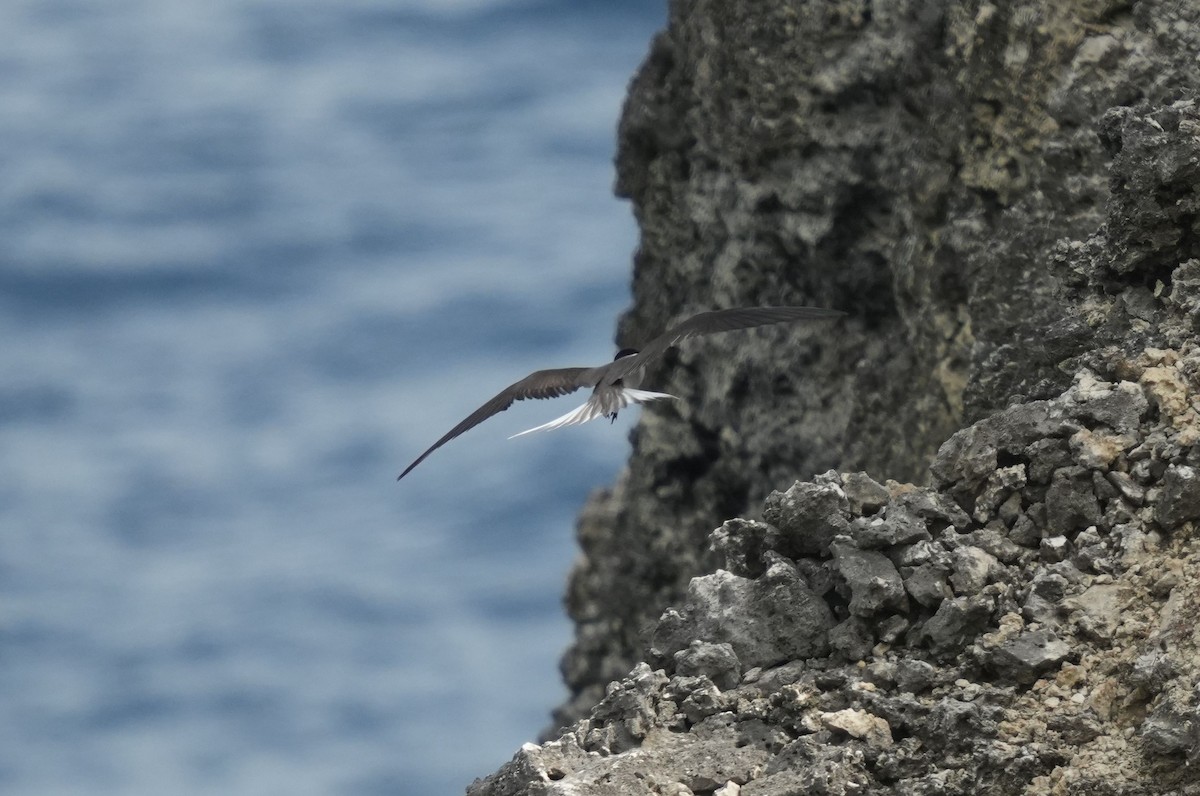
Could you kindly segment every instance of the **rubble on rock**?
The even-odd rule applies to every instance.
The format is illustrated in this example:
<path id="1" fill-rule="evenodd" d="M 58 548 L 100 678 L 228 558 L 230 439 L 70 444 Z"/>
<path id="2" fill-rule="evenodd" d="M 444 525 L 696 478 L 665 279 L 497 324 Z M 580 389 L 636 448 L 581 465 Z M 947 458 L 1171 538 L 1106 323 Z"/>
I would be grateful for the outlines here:
<path id="1" fill-rule="evenodd" d="M 862 473 L 829 473 L 768 497 L 765 522 L 728 521 L 711 536 L 724 568 L 694 579 L 685 605 L 662 615 L 648 661 L 611 687 L 593 714 L 551 744 L 525 747 L 513 762 L 471 791 L 478 794 L 555 793 L 710 793 L 730 783 L 742 794 L 823 793 L 976 793 L 981 781 L 993 792 L 1055 793 L 1069 770 L 1073 788 L 1104 788 L 1105 772 L 1116 767 L 1154 776 L 1165 792 L 1200 793 L 1200 781 L 1187 766 L 1200 763 L 1200 707 L 1194 686 L 1200 681 L 1200 539 L 1187 488 L 1200 448 L 1172 443 L 1199 430 L 1151 407 L 1142 397 L 1144 375 L 1161 353 L 1124 363 L 1136 381 L 1111 383 L 1085 371 L 1059 398 L 1011 407 L 954 435 L 938 452 L 935 485 L 878 484 Z M 1130 440 L 1117 455 L 1103 459 L 1072 457 L 1070 443 L 1082 430 L 1105 435 L 1119 431 Z M 1172 368 L 1186 377 L 1185 405 L 1200 405 L 1200 344 L 1171 354 Z M 1014 506 L 1005 519 L 980 510 L 981 501 Z M 1119 490 L 1107 476 L 1120 473 L 1130 480 Z M 799 543 L 798 528 L 824 541 Z"/>

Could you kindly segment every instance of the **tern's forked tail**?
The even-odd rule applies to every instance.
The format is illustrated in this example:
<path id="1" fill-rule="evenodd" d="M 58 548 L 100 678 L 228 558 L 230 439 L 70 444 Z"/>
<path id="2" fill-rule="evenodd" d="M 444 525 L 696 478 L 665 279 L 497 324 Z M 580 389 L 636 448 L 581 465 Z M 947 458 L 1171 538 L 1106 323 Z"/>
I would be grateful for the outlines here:
<path id="1" fill-rule="evenodd" d="M 581 424 L 601 417 L 607 414 L 594 394 L 587 402 L 568 413 L 547 423 L 513 435 L 509 439 L 540 431 L 552 430 L 572 425 Z M 633 405 L 661 399 L 677 399 L 677 397 L 669 394 L 621 387 L 616 409 L 620 409 Z"/>

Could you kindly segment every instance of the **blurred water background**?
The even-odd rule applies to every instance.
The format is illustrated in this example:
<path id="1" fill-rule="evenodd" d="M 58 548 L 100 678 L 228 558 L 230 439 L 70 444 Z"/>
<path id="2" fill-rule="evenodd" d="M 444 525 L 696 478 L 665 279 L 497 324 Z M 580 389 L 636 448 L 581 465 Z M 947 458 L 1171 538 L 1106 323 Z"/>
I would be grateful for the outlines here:
<path id="1" fill-rule="evenodd" d="M 626 85 L 666 16 L 662 2 L 470 0 L 12 0 L 0 6 L 0 608 L 0 792 L 7 794 L 456 794 L 535 736 L 564 695 L 556 664 L 571 635 L 559 601 L 573 554 L 573 518 L 590 490 L 611 483 L 625 455 L 631 418 L 510 441 L 505 437 L 577 406 L 584 396 L 521 405 L 445 447 L 397 485 L 398 470 L 498 389 L 536 368 L 608 360 L 616 316 L 626 305 L 635 231 L 628 206 L 611 197 L 615 128 Z"/>

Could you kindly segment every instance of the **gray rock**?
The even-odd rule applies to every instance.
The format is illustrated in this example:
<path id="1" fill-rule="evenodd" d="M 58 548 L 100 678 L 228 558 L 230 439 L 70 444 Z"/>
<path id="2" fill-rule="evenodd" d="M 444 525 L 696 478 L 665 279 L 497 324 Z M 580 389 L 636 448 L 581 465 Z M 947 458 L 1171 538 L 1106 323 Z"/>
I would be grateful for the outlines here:
<path id="1" fill-rule="evenodd" d="M 1129 567 L 1143 560 L 1160 546 L 1161 538 L 1157 531 L 1147 532 L 1141 524 L 1133 523 L 1114 526 L 1112 534 L 1116 542 L 1116 548 L 1119 552 L 1122 565 Z"/>
<path id="2" fill-rule="evenodd" d="M 822 560 L 810 558 L 801 558 L 793 560 L 795 565 L 806 585 L 817 595 L 822 597 L 834 589 L 840 584 L 840 580 L 835 572 L 831 570 L 827 560 Z"/>
<path id="3" fill-rule="evenodd" d="M 785 492 L 772 492 L 765 502 L 763 512 L 764 520 L 777 528 L 781 536 L 795 556 L 820 555 L 825 553 L 834 536 L 847 533 L 849 529 L 849 503 L 843 490 L 838 485 L 797 482 Z"/>
<path id="4" fill-rule="evenodd" d="M 894 615 L 884 620 L 877 625 L 876 632 L 880 641 L 890 644 L 894 643 L 909 630 L 911 623 L 906 617 L 899 615 Z"/>
<path id="5" fill-rule="evenodd" d="M 1007 526 L 1011 527 L 1012 525 L 1021 514 L 1021 510 L 1023 505 L 1023 497 L 1021 491 L 1015 491 L 1006 498 L 997 509 L 997 514 L 1002 522 Z"/>
<path id="6" fill-rule="evenodd" d="M 931 608 L 939 604 L 952 594 L 948 581 L 948 573 L 946 569 L 936 564 L 923 564 L 914 568 L 910 574 L 903 580 L 906 591 L 921 605 Z"/>
<path id="7" fill-rule="evenodd" d="M 940 486 L 962 485 L 967 489 L 982 483 L 986 477 L 996 469 L 998 452 L 994 433 L 979 423 L 957 432 L 940 447 L 931 469 Z"/>
<path id="8" fill-rule="evenodd" d="M 742 787 L 739 796 L 780 796 L 784 794 L 842 794 L 849 796 L 861 790 L 863 775 L 859 766 L 840 764 L 828 759 L 829 755 L 825 750 L 829 745 L 818 740 L 813 736 L 803 736 L 791 743 L 770 761 L 758 778 Z"/>
<path id="9" fill-rule="evenodd" d="M 957 653 L 986 628 L 992 609 L 992 602 L 982 595 L 972 597 L 957 597 L 942 601 L 937 611 L 922 627 L 920 636 L 936 656 L 951 656 Z"/>
<path id="10" fill-rule="evenodd" d="M 1135 522 L 1138 518 L 1137 509 L 1122 498 L 1117 498 L 1108 502 L 1101 523 L 1104 528 L 1114 529 L 1118 526 Z"/>
<path id="11" fill-rule="evenodd" d="M 1177 669 L 1167 654 L 1159 650 L 1153 650 L 1138 657 L 1134 662 L 1130 676 L 1130 680 L 1135 686 L 1144 690 L 1151 697 L 1161 691 L 1168 680 L 1175 676 Z"/>
<path id="12" fill-rule="evenodd" d="M 964 530 L 971 525 L 971 518 L 948 495 L 926 488 L 917 488 L 913 487 L 894 495 L 887 512 L 890 517 L 898 517 L 905 513 L 914 515 L 924 521 L 931 531 L 950 526 Z"/>
<path id="13" fill-rule="evenodd" d="M 1125 289 L 1119 297 L 1122 305 L 1130 317 L 1149 322 L 1155 322 L 1161 320 L 1162 315 L 1157 297 L 1149 288 L 1142 286 L 1133 286 Z M 1138 385 L 1122 382 L 1136 389 Z"/>
<path id="14" fill-rule="evenodd" d="M 1021 514 L 1014 521 L 1009 534 L 1009 538 L 1016 545 L 1028 548 L 1037 548 L 1040 538 L 1040 532 L 1030 517 L 1026 514 Z"/>
<path id="15" fill-rule="evenodd" d="M 609 686 L 608 694 L 588 718 L 557 740 L 538 746 L 526 743 L 512 760 L 495 774 L 472 784 L 466 792 L 472 796 L 517 796 L 521 794 L 592 794 L 599 796 L 645 792 L 647 778 L 657 783 L 655 791 L 666 794 L 712 793 L 730 781 L 749 782 L 772 758 L 762 743 L 745 743 L 743 731 L 717 716 L 703 720 L 706 710 L 701 704 L 711 692 L 711 684 L 705 679 L 674 678 L 668 683 L 661 672 L 653 673 L 640 665 L 626 678 Z M 677 722 L 680 710 L 702 719 L 687 732 L 664 730 L 663 721 Z M 695 684 L 694 692 L 685 690 Z"/>
<path id="16" fill-rule="evenodd" d="M 668 656 L 687 648 L 696 640 L 730 644 L 743 667 L 769 666 L 791 659 L 822 655 L 827 649 L 827 632 L 835 623 L 830 609 L 804 582 L 792 563 L 776 559 L 758 579 L 750 580 L 722 570 L 692 579 L 688 589 L 686 606 L 683 611 L 667 610 L 654 634 L 653 645 L 658 654 Z"/>
<path id="17" fill-rule="evenodd" d="M 931 664 L 927 662 L 910 658 L 904 658 L 897 663 L 895 676 L 897 688 L 902 691 L 918 695 L 932 686 L 937 674 L 937 669 Z"/>
<path id="18" fill-rule="evenodd" d="M 1063 468 L 1056 472 L 1045 497 L 1046 517 L 1046 526 L 1052 535 L 1067 534 L 1099 522 L 1102 516 L 1100 507 L 1092 488 L 1091 475 L 1081 468 Z"/>
<path id="19" fill-rule="evenodd" d="M 1195 467 L 1184 465 L 1172 465 L 1164 472 L 1162 490 L 1154 510 L 1154 519 L 1166 529 L 1172 529 L 1184 522 L 1200 519 L 1200 472 Z"/>
<path id="20" fill-rule="evenodd" d="M 752 684 L 755 690 L 762 694 L 770 694 L 796 682 L 804 676 L 806 669 L 805 660 L 796 660 L 764 670 L 758 667 L 747 670 L 743 677 L 743 682 Z"/>
<path id="21" fill-rule="evenodd" d="M 856 514 L 873 514 L 887 504 L 890 496 L 887 488 L 875 481 L 864 472 L 844 473 L 842 480 L 842 487 L 850 506 L 850 510 Z"/>
<path id="22" fill-rule="evenodd" d="M 1044 501 L 1033 502 L 1026 510 L 1025 514 L 1031 521 L 1036 529 L 1038 534 L 1038 540 L 1044 536 L 1054 535 L 1054 533 L 1049 531 L 1047 519 L 1047 514 Z"/>
<path id="23" fill-rule="evenodd" d="M 1030 623 L 1036 622 L 1045 625 L 1057 626 L 1059 623 L 1060 607 L 1058 603 L 1047 599 L 1043 596 L 1035 592 L 1031 592 L 1026 596 L 1022 605 L 1021 616 Z"/>
<path id="24" fill-rule="evenodd" d="M 1073 417 L 1090 419 L 1108 426 L 1119 432 L 1128 432 L 1134 430 L 1148 409 L 1148 401 L 1139 384 L 1123 381 L 1115 385 L 1083 376 L 1072 392 L 1076 402 L 1069 411 Z"/>
<path id="25" fill-rule="evenodd" d="M 1012 406 L 954 434 L 939 449 L 931 468 L 939 483 L 959 489 L 977 487 L 997 469 L 997 453 L 1002 452 L 1015 454 L 1021 452 L 1034 441 L 1061 434 L 1063 417 L 1062 409 L 1050 401 L 1032 401 Z"/>
<path id="26" fill-rule="evenodd" d="M 1143 485 L 1148 485 L 1153 481 L 1157 480 L 1162 474 L 1156 475 L 1152 472 L 1152 467 L 1157 464 L 1161 464 L 1148 459 L 1135 461 L 1130 468 L 1130 475 L 1139 483 Z"/>
<path id="27" fill-rule="evenodd" d="M 837 711 L 825 712 L 818 715 L 817 720 L 828 729 L 834 730 L 864 741 L 867 745 L 882 748 L 890 748 L 894 742 L 890 726 L 886 720 L 862 710 L 849 708 Z"/>
<path id="28" fill-rule="evenodd" d="M 998 559 L 981 549 L 971 546 L 962 546 L 953 552 L 953 566 L 949 579 L 957 594 L 970 595 L 979 593 L 983 588 L 1001 569 Z"/>
<path id="29" fill-rule="evenodd" d="M 570 733 L 561 738 L 542 745 L 526 744 L 497 772 L 484 779 L 477 779 L 466 791 L 472 796 L 517 796 L 534 792 L 535 784 L 566 778 L 570 773 L 586 766 L 594 756 L 580 746 L 577 738 Z"/>
<path id="30" fill-rule="evenodd" d="M 1065 560 L 1068 556 L 1070 552 L 1070 543 L 1066 536 L 1058 535 L 1041 540 L 1039 552 L 1042 560 L 1048 563 L 1056 563 Z"/>
<path id="31" fill-rule="evenodd" d="M 1059 563 L 1037 569 L 1031 581 L 1022 606 L 1022 615 L 1027 621 L 1048 624 L 1055 624 L 1070 610 L 1064 603 L 1067 594 L 1077 587 L 1082 582 L 1084 577 L 1070 561 L 1064 561 Z"/>
<path id="32" fill-rule="evenodd" d="M 1090 526 L 1076 536 L 1074 543 L 1076 549 L 1075 558 L 1077 564 L 1083 571 L 1100 572 L 1110 570 L 1112 562 L 1110 560 L 1111 552 L 1104 538 L 1100 536 L 1098 529 L 1094 526 Z"/>
<path id="33" fill-rule="evenodd" d="M 926 540 L 931 538 L 923 519 L 907 508 L 892 503 L 882 516 L 856 518 L 852 524 L 850 534 L 858 547 L 879 549 Z"/>
<path id="34" fill-rule="evenodd" d="M 663 670 L 650 668 L 645 662 L 640 662 L 621 680 L 609 683 L 605 690 L 605 695 L 592 712 L 592 726 L 584 728 L 582 733 L 587 747 L 593 749 L 601 745 L 608 753 L 616 753 L 635 748 L 641 743 L 660 718 L 664 691 L 670 680 Z"/>
<path id="35" fill-rule="evenodd" d="M 1101 503 L 1105 504 L 1113 500 L 1117 499 L 1120 493 L 1107 477 L 1107 473 L 1102 473 L 1098 471 L 1092 471 L 1092 482 L 1093 492 Z"/>
<path id="36" fill-rule="evenodd" d="M 875 550 L 860 550 L 847 541 L 835 541 L 831 546 L 834 568 L 845 580 L 850 592 L 849 610 L 853 615 L 866 617 L 886 610 L 903 612 L 907 607 L 904 584 L 896 568 L 886 556 Z"/>
<path id="37" fill-rule="evenodd" d="M 884 658 L 876 658 L 866 663 L 861 670 L 863 682 L 868 682 L 883 690 L 889 690 L 895 686 L 896 664 Z"/>
<path id="38" fill-rule="evenodd" d="M 740 681 L 741 664 L 731 644 L 727 643 L 712 643 L 694 640 L 687 649 L 678 651 L 674 655 L 676 673 L 685 676 L 705 676 L 721 689 L 726 690 L 736 687 Z"/>
<path id="39" fill-rule="evenodd" d="M 1192 259 L 1179 265 L 1172 273 L 1171 278 L 1172 289 L 1170 297 L 1171 302 L 1189 317 L 1195 319 L 1200 318 L 1200 260 Z"/>
<path id="40" fill-rule="evenodd" d="M 726 570 L 744 577 L 757 577 L 764 569 L 763 555 L 766 551 L 775 547 L 777 543 L 777 533 L 769 524 L 756 521 L 737 518 L 728 520 L 709 535 L 709 550 L 723 563 Z"/>
<path id="41" fill-rule="evenodd" d="M 998 647 L 990 651 L 986 657 L 986 663 L 1001 676 L 1017 684 L 1031 684 L 1042 674 L 1059 666 L 1070 655 L 1071 647 L 1052 633 L 1044 630 L 1022 632 L 1004 642 Z"/>
<path id="42" fill-rule="evenodd" d="M 890 551 L 890 557 L 897 566 L 910 568 L 928 563 L 938 564 L 945 567 L 948 572 L 951 560 L 950 553 L 939 542 L 931 540 L 924 540 L 912 544 L 899 546 Z"/>
<path id="43" fill-rule="evenodd" d="M 1133 595 L 1132 589 L 1126 582 L 1091 585 L 1078 596 L 1070 597 L 1063 601 L 1063 608 L 1072 613 L 1072 618 L 1079 630 L 1087 636 L 1100 641 L 1109 642 L 1120 625 L 1123 618 L 1123 611 Z"/>
<path id="44" fill-rule="evenodd" d="M 1024 454 L 1030 461 L 1028 472 L 1028 478 L 1030 482 L 1040 484 L 1049 483 L 1054 472 L 1059 469 L 1068 466 L 1072 463 L 1072 456 L 1064 440 L 1060 439 L 1042 439 L 1034 442 L 1027 446 Z"/>
<path id="45" fill-rule="evenodd" d="M 1163 701 L 1143 723 L 1140 732 L 1146 754 L 1163 756 L 1183 753 L 1192 753 L 1200 744 L 1200 720 L 1195 709 L 1179 710 L 1169 701 Z"/>
<path id="46" fill-rule="evenodd" d="M 1002 529 L 998 527 L 989 526 L 985 528 L 965 534 L 963 538 L 967 544 L 981 549 L 1005 564 L 1016 563 L 1027 550 L 1011 541 Z"/>
<path id="47" fill-rule="evenodd" d="M 679 710 L 691 724 L 696 725 L 727 707 L 728 701 L 722 698 L 722 689 L 705 675 L 687 675 L 677 674 L 671 678 L 670 684 L 663 694 L 677 704 Z"/>
<path id="48" fill-rule="evenodd" d="M 1075 535 L 1074 544 L 1078 547 L 1084 547 L 1103 543 L 1103 538 L 1096 526 L 1089 526 Z"/>
<path id="49" fill-rule="evenodd" d="M 1089 710 L 1082 712 L 1061 712 L 1051 715 L 1047 724 L 1048 728 L 1059 735 L 1065 743 L 1076 746 L 1085 744 L 1105 733 L 1105 728 Z"/>
<path id="50" fill-rule="evenodd" d="M 1024 464 L 1016 464 L 1008 467 L 999 468 L 989 475 L 976 499 L 974 513 L 974 518 L 981 523 L 987 522 L 1000 505 L 1013 491 L 1023 488 L 1027 482 L 1026 473 L 1026 468 Z"/>
<path id="51" fill-rule="evenodd" d="M 860 617 L 852 616 L 837 625 L 829 631 L 829 644 L 831 649 L 851 661 L 856 661 L 864 659 L 869 655 L 875 643 L 870 622 Z"/>

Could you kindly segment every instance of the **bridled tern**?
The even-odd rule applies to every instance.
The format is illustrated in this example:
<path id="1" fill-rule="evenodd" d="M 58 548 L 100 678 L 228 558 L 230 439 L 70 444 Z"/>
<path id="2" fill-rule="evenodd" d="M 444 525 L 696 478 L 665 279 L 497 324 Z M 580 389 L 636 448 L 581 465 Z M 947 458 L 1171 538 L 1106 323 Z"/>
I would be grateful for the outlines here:
<path id="1" fill-rule="evenodd" d="M 560 397 L 585 387 L 593 387 L 593 393 L 583 405 L 552 421 L 520 433 L 515 436 L 587 422 L 602 416 L 615 420 L 619 410 L 631 405 L 677 396 L 637 389 L 647 365 L 678 343 L 695 336 L 779 323 L 832 318 L 844 315 L 841 311 L 810 307 L 750 307 L 703 312 L 684 321 L 653 340 L 642 349 L 622 349 L 610 363 L 591 368 L 577 367 L 551 369 L 537 371 L 506 388 L 463 420 L 423 453 L 398 476 L 399 481 L 438 448 L 494 415 L 507 409 L 517 400 Z"/>

